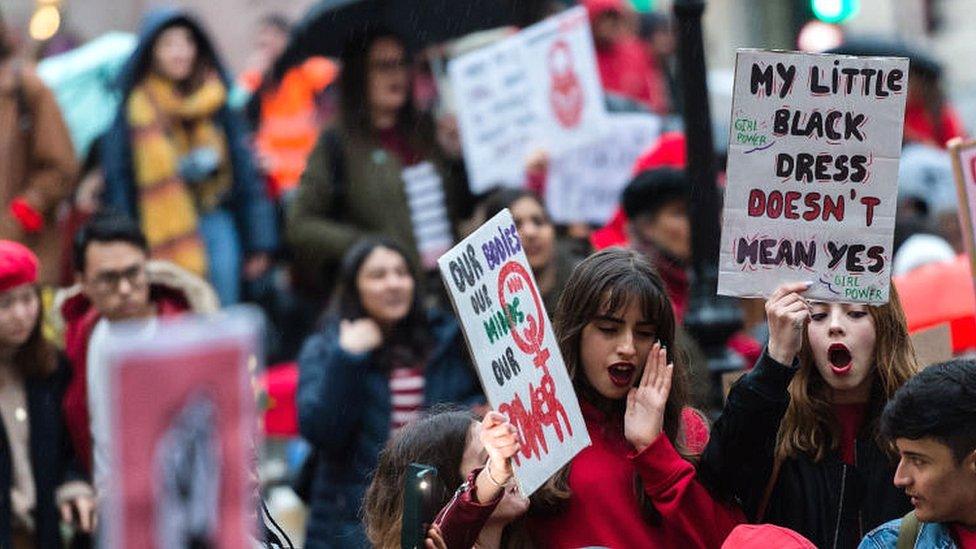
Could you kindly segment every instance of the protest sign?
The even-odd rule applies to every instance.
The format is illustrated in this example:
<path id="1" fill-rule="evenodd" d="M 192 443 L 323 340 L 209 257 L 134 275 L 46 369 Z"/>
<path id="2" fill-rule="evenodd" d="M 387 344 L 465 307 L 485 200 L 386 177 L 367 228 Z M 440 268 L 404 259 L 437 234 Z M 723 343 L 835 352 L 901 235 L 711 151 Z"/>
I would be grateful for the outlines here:
<path id="1" fill-rule="evenodd" d="M 976 140 L 964 140 L 956 138 L 949 142 L 949 151 L 952 158 L 953 168 L 959 200 L 958 212 L 964 243 L 969 257 L 970 269 L 974 277 L 974 284 L 976 284 L 976 244 L 976 228 L 973 223 L 976 218 Z"/>
<path id="2" fill-rule="evenodd" d="M 439 267 L 464 333 L 487 397 L 493 408 L 504 414 L 517 429 L 521 449 L 514 459 L 516 477 L 524 496 L 530 495 L 590 442 L 575 393 L 510 212 L 506 208 L 439 259 Z"/>
<path id="3" fill-rule="evenodd" d="M 585 222 L 596 225 L 604 225 L 619 206 L 621 192 L 633 175 L 634 163 L 640 154 L 660 135 L 661 119 L 657 115 L 637 113 L 623 114 L 610 114 L 607 119 L 606 130 L 599 141 L 567 152 L 552 158 L 549 163 L 546 186 L 546 206 L 554 221 L 558 223 Z"/>
<path id="4" fill-rule="evenodd" d="M 737 55 L 718 288 L 720 294 L 747 297 L 767 296 L 781 282 L 813 281 L 805 296 L 817 300 L 879 304 L 888 302 L 897 193 L 898 162 L 902 143 L 903 119 L 908 83 L 908 59 L 902 58 L 859 57 L 750 50 L 739 50 Z"/>
<path id="5" fill-rule="evenodd" d="M 251 545 L 256 488 L 250 480 L 254 465 L 255 439 L 255 396 L 250 384 L 249 366 L 256 366 L 257 322 L 249 310 L 208 318 L 185 317 L 177 320 L 154 320 L 116 329 L 107 338 L 111 429 L 110 481 L 104 513 L 99 513 L 106 526 L 104 546 L 158 548 L 201 546 L 234 549 Z"/>
<path id="6" fill-rule="evenodd" d="M 586 10 L 578 6 L 547 19 L 490 46 L 463 55 L 449 62 L 448 74 L 454 94 L 463 151 L 471 189 L 475 193 L 482 193 L 499 184 L 517 186 L 522 183 L 527 156 L 538 149 L 553 155 L 590 142 L 602 131 L 606 112 Z"/>

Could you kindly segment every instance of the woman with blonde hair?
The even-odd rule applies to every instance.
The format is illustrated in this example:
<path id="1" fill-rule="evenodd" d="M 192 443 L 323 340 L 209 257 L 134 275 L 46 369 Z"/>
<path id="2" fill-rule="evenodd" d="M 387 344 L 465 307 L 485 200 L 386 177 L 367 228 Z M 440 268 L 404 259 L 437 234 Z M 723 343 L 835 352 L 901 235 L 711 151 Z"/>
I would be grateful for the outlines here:
<path id="1" fill-rule="evenodd" d="M 769 344 L 753 370 L 733 387 L 698 468 L 705 482 L 719 492 L 740 503 L 750 519 L 794 529 L 822 548 L 853 547 L 872 529 L 911 510 L 910 500 L 892 482 L 895 465 L 878 435 L 877 425 L 881 410 L 897 389 L 919 369 L 897 294 L 892 286 L 888 303 L 879 306 L 815 302 L 802 297 L 809 283 L 782 284 L 767 300 L 766 310 L 770 331 Z"/>

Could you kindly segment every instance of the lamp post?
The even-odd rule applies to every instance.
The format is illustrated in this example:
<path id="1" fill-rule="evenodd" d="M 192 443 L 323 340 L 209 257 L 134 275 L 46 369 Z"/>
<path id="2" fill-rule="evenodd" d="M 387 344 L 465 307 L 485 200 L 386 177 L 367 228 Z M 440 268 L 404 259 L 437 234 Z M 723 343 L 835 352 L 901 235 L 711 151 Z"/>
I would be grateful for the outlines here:
<path id="1" fill-rule="evenodd" d="M 704 351 L 712 379 L 712 405 L 721 407 L 721 373 L 740 370 L 744 366 L 740 357 L 728 350 L 726 344 L 730 336 L 742 327 L 742 314 L 735 300 L 717 295 L 718 263 L 721 236 L 720 217 L 722 204 L 716 182 L 716 163 L 708 97 L 701 20 L 705 7 L 705 0 L 675 0 L 673 8 L 677 21 L 678 53 L 687 153 L 687 173 L 692 189 L 689 215 L 692 221 L 693 274 L 689 307 L 684 320 L 685 326 Z"/>

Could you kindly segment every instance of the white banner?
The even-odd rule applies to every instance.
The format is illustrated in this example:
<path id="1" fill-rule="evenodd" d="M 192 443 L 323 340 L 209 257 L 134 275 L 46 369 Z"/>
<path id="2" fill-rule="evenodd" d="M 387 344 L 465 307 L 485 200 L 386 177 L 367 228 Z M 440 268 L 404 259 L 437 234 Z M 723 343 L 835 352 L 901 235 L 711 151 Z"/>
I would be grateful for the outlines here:
<path id="1" fill-rule="evenodd" d="M 515 458 L 515 473 L 523 495 L 529 496 L 591 442 L 588 434 L 575 393 L 510 212 L 506 208 L 439 259 L 439 267 L 464 333 L 486 395 L 493 408 L 505 415 L 518 430 L 521 449 Z"/>
<path id="2" fill-rule="evenodd" d="M 619 206 L 621 193 L 632 177 L 634 162 L 661 133 L 661 118 L 653 114 L 627 113 L 629 114 L 609 114 L 606 134 L 598 142 L 572 150 L 552 159 L 549 164 L 546 185 L 546 206 L 553 220 L 558 223 L 584 222 L 597 225 L 606 223 Z"/>
<path id="3" fill-rule="evenodd" d="M 606 110 L 587 16 L 585 8 L 577 7 L 533 25 L 497 43 L 461 56 L 449 62 L 448 73 L 454 92 L 465 162 L 472 192 L 482 193 L 498 185 L 518 186 L 522 184 L 527 156 L 538 149 L 554 155 L 591 142 L 600 137 L 606 117 Z"/>
<path id="4" fill-rule="evenodd" d="M 898 164 L 901 151 L 904 111 L 908 87 L 908 59 L 902 58 L 859 57 L 750 50 L 739 50 L 737 56 L 720 261 L 719 294 L 748 297 L 766 296 L 781 282 L 813 281 L 807 296 L 818 300 L 880 304 L 888 301 L 897 195 Z"/>

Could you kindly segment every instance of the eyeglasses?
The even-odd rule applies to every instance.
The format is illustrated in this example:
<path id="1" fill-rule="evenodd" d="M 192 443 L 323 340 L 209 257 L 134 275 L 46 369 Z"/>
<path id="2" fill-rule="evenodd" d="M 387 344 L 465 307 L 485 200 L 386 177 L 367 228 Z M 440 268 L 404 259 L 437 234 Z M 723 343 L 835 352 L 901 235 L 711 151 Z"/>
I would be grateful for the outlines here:
<path id="1" fill-rule="evenodd" d="M 382 59 L 378 60 L 372 60 L 368 63 L 371 70 L 383 73 L 389 73 L 405 71 L 409 68 L 409 64 L 406 59 Z"/>
<path id="2" fill-rule="evenodd" d="M 93 282 L 94 288 L 101 292 L 117 291 L 124 279 L 131 286 L 141 286 L 145 281 L 146 278 L 145 265 L 139 264 L 124 270 L 118 271 L 103 271 L 99 273 L 94 277 Z"/>

